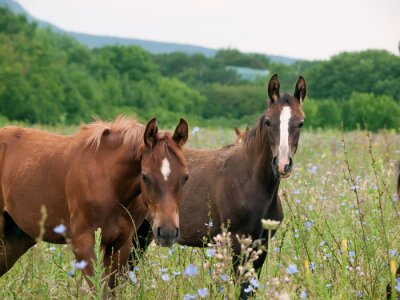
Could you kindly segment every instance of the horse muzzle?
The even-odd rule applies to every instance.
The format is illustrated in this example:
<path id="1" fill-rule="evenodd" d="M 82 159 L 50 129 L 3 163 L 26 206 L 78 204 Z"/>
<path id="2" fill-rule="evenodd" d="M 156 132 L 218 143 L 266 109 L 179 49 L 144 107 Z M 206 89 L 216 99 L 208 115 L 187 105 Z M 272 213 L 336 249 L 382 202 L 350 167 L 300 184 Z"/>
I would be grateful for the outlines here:
<path id="1" fill-rule="evenodd" d="M 156 244 L 163 247 L 170 247 L 176 242 L 179 237 L 179 228 L 174 226 L 159 226 L 157 227 L 153 228 L 153 232 L 155 239 Z"/>
<path id="2" fill-rule="evenodd" d="M 292 169 L 293 161 L 291 157 L 286 157 L 280 158 L 277 156 L 275 156 L 272 161 L 272 167 L 275 175 L 280 178 L 288 178 L 291 174 Z"/>

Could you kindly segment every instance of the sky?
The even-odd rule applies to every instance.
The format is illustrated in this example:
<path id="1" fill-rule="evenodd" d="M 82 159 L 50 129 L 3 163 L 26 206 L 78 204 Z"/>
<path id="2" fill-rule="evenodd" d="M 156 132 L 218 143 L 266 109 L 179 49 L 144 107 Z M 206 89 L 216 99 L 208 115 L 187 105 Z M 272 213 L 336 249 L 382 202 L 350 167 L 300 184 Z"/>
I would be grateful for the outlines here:
<path id="1" fill-rule="evenodd" d="M 51 23 L 65 30 L 93 34 L 104 35 L 197 45 L 216 49 L 225 48 L 235 48 L 241 51 L 280 55 L 305 59 L 325 59 L 344 51 L 359 51 L 367 49 L 385 49 L 395 54 L 399 54 L 400 31 L 400 0 L 236 0 L 15 0 L 35 17 Z"/>

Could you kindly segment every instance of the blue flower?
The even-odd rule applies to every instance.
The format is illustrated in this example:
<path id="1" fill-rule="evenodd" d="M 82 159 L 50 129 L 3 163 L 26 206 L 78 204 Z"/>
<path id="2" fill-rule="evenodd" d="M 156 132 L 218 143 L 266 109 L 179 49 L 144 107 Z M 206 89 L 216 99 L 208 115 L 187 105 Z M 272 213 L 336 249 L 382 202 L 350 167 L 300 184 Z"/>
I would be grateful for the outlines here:
<path id="1" fill-rule="evenodd" d="M 194 276 L 198 274 L 198 269 L 195 265 L 191 264 L 189 264 L 187 268 L 185 270 L 185 275 L 188 276 Z"/>
<path id="2" fill-rule="evenodd" d="M 206 288 L 199 288 L 201 289 L 197 289 L 199 290 L 197 291 L 199 295 L 201 298 L 205 298 L 208 294 L 208 289 Z"/>
<path id="3" fill-rule="evenodd" d="M 389 251 L 389 255 L 394 257 L 395 256 L 397 255 L 397 250 L 393 249 L 390 249 Z"/>
<path id="4" fill-rule="evenodd" d="M 397 292 L 399 292 L 400 294 L 400 277 L 396 278 L 396 287 L 395 287 Z"/>
<path id="5" fill-rule="evenodd" d="M 331 288 L 332 286 L 332 284 L 328 283 L 326 285 L 327 288 Z"/>
<path id="6" fill-rule="evenodd" d="M 168 271 L 168 269 L 166 268 L 161 267 L 159 270 L 161 273 L 164 273 Z"/>
<path id="7" fill-rule="evenodd" d="M 309 220 L 304 223 L 305 228 L 309 231 L 312 227 L 313 226 L 313 222 Z"/>
<path id="8" fill-rule="evenodd" d="M 229 276 L 226 274 L 221 274 L 220 277 L 220 279 L 224 282 L 228 281 L 229 280 Z"/>
<path id="9" fill-rule="evenodd" d="M 183 300 L 192 300 L 197 298 L 197 294 L 192 295 L 190 294 L 185 294 L 183 298 Z"/>
<path id="10" fill-rule="evenodd" d="M 179 272 L 175 272 L 174 270 L 173 275 L 173 276 L 177 276 L 181 275 L 181 272 L 177 271 Z"/>
<path id="11" fill-rule="evenodd" d="M 354 257 L 356 255 L 355 251 L 349 251 L 349 257 Z"/>
<path id="12" fill-rule="evenodd" d="M 135 272 L 130 271 L 129 270 L 128 275 L 130 279 L 133 283 L 137 283 L 137 279 L 134 273 Z"/>
<path id="13" fill-rule="evenodd" d="M 300 297 L 302 299 L 307 299 L 307 293 L 304 289 L 302 292 L 301 290 Z"/>
<path id="14" fill-rule="evenodd" d="M 85 260 L 81 260 L 81 261 L 75 263 L 75 268 L 79 270 L 83 270 L 88 264 Z"/>
<path id="15" fill-rule="evenodd" d="M 318 166 L 314 165 L 310 168 L 309 172 L 312 174 L 315 174 L 317 172 Z"/>
<path id="16" fill-rule="evenodd" d="M 67 228 L 66 227 L 64 224 L 59 224 L 61 225 L 56 225 L 58 226 L 54 227 L 53 231 L 58 234 L 64 234 Z"/>
<path id="17" fill-rule="evenodd" d="M 363 291 L 357 291 L 357 298 L 362 298 L 363 296 Z"/>
<path id="18" fill-rule="evenodd" d="M 250 280 L 251 287 L 252 285 L 254 288 L 258 288 L 259 284 L 258 280 L 256 279 L 258 278 L 254 278 Z"/>
<path id="19" fill-rule="evenodd" d="M 309 268 L 312 272 L 313 271 L 316 269 L 316 266 L 314 262 L 311 262 L 309 266 Z"/>
<path id="20" fill-rule="evenodd" d="M 170 276 L 166 273 L 164 273 L 164 275 L 163 273 L 161 277 L 163 281 L 169 281 L 170 280 Z"/>
<path id="21" fill-rule="evenodd" d="M 286 272 L 290 275 L 294 274 L 299 272 L 296 265 L 294 264 L 288 264 L 290 265 L 286 268 Z"/>
<path id="22" fill-rule="evenodd" d="M 211 248 L 207 248 L 206 251 L 206 256 L 209 257 L 213 257 L 215 255 L 216 251 L 215 249 Z"/>
<path id="23" fill-rule="evenodd" d="M 249 292 L 253 291 L 253 288 L 250 284 L 248 287 L 244 289 L 245 294 L 246 293 L 251 293 Z"/>

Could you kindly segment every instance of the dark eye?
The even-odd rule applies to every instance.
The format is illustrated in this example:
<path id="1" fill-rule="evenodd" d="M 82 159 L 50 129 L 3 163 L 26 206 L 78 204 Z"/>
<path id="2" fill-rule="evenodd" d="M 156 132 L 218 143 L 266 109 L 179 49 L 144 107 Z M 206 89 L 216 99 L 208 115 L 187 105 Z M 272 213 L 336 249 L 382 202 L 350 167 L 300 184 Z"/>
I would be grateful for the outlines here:
<path id="1" fill-rule="evenodd" d="M 150 181 L 149 177 L 144 174 L 142 174 L 141 177 L 143 181 L 146 185 L 150 184 Z"/>
<path id="2" fill-rule="evenodd" d="M 270 127 L 271 125 L 271 123 L 269 119 L 265 118 L 264 123 L 266 126 Z"/>
<path id="3" fill-rule="evenodd" d="M 304 121 L 301 121 L 298 125 L 299 128 L 302 128 L 304 124 Z"/>
<path id="4" fill-rule="evenodd" d="M 185 175 L 184 177 L 183 175 L 183 182 L 186 183 L 188 181 L 189 177 L 189 175 Z"/>

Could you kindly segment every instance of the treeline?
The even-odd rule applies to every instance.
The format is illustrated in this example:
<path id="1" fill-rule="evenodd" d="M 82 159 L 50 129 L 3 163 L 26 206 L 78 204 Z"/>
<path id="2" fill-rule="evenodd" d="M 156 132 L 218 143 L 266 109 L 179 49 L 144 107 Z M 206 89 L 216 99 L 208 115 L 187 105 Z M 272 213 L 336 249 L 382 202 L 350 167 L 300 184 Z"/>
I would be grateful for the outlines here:
<path id="1" fill-rule="evenodd" d="M 177 53 L 161 55 L 152 55 L 137 47 L 110 46 L 91 50 L 68 37 L 38 28 L 23 17 L 14 15 L 6 9 L 0 8 L 0 114 L 11 120 L 20 120 L 31 123 L 76 123 L 89 121 L 91 115 L 109 119 L 119 114 L 134 114 L 143 121 L 155 115 L 165 124 L 175 124 L 177 118 L 184 116 L 193 123 L 203 126 L 234 126 L 252 124 L 265 107 L 266 92 L 265 83 L 271 74 L 278 73 L 282 90 L 291 92 L 299 74 L 304 74 L 308 85 L 308 99 L 304 106 L 307 116 L 306 124 L 310 127 L 338 127 L 343 120 L 346 129 L 361 127 L 365 119 L 372 131 L 384 128 L 400 129 L 400 111 L 400 58 L 385 51 L 369 51 L 339 54 L 327 61 L 301 61 L 291 65 L 277 63 L 260 54 L 245 54 L 233 49 L 220 50 L 215 57 Z M 251 81 L 244 79 L 229 66 L 268 70 L 270 75 Z"/>

